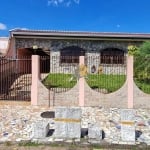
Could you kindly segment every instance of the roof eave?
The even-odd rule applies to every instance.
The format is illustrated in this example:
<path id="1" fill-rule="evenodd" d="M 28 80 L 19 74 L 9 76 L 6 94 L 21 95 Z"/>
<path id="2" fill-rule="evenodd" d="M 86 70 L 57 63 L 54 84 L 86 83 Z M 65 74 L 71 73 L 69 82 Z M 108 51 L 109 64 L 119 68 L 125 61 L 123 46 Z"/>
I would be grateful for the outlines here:
<path id="1" fill-rule="evenodd" d="M 114 39 L 112 38 L 117 39 L 125 39 L 123 40 L 127 39 L 130 40 L 128 39 L 135 40 L 142 40 L 140 41 L 146 40 L 150 40 L 150 34 L 123 34 L 119 33 L 121 34 L 115 33 L 117 34 L 113 33 L 98 33 L 100 34 L 89 33 L 83 32 L 85 33 L 68 32 L 31 32 L 11 31 L 11 36 L 14 37 L 23 37 L 30 38 L 28 37 L 32 38 L 30 37 L 45 38 L 43 37 L 48 38 L 63 38 L 61 39 L 68 38 L 74 38 L 81 39 L 79 38 L 85 39 L 83 38 L 88 39 L 89 37 L 89 39 L 93 38 L 91 39 L 102 39 L 100 38 L 111 39 L 109 38 Z"/>

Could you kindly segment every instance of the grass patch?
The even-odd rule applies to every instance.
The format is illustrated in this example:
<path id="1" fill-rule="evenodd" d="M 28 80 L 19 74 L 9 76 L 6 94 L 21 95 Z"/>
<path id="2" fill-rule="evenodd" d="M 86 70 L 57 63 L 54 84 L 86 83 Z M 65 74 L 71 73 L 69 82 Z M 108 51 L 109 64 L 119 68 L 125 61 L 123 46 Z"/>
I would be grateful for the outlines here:
<path id="1" fill-rule="evenodd" d="M 138 79 L 134 79 L 135 82 L 139 89 L 143 91 L 145 93 L 150 94 L 150 83 L 141 79 L 142 80 Z"/>
<path id="2" fill-rule="evenodd" d="M 88 75 L 88 77 L 87 82 L 89 86 L 93 89 L 105 89 L 109 92 L 107 93 L 113 92 L 117 90 L 122 87 L 122 86 L 124 83 L 126 79 L 126 76 L 124 75 L 115 75 L 109 74 L 111 75 L 101 74 L 102 75 L 95 74 L 92 74 Z"/>
<path id="3" fill-rule="evenodd" d="M 72 88 L 77 82 L 77 81 L 74 77 L 72 81 L 71 79 L 73 76 L 72 74 L 68 74 L 56 73 L 52 73 L 54 74 L 50 74 L 47 76 L 48 77 L 44 79 L 43 82 L 44 85 L 49 88 Z"/>
<path id="4" fill-rule="evenodd" d="M 89 86 L 93 89 L 104 89 L 108 91 L 108 93 L 113 92 L 119 89 L 124 84 L 126 77 L 125 75 L 111 75 L 101 74 L 103 75 L 95 74 L 89 74 L 86 79 Z M 57 73 L 59 74 L 53 73 L 54 74 L 49 74 L 43 81 L 43 83 L 46 87 L 51 88 L 71 88 L 77 83 L 77 79 L 75 78 L 74 77 L 72 81 L 71 78 L 74 76 L 71 74 L 65 74 Z"/>
<path id="5" fill-rule="evenodd" d="M 23 146 L 36 147 L 43 145 L 43 144 L 35 142 L 28 142 L 24 143 L 19 143 L 19 146 Z"/>

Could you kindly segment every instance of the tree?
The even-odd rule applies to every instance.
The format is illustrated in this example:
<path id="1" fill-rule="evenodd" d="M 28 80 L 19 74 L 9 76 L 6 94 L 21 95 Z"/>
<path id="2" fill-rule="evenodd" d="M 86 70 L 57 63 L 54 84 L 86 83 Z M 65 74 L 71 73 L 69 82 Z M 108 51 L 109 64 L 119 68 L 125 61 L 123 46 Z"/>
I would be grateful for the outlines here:
<path id="1" fill-rule="evenodd" d="M 139 87 L 140 89 L 144 84 L 144 86 L 150 84 L 150 41 L 147 41 L 143 43 L 137 50 L 137 51 L 134 56 L 135 60 L 134 58 L 134 76 L 135 80 Z"/>

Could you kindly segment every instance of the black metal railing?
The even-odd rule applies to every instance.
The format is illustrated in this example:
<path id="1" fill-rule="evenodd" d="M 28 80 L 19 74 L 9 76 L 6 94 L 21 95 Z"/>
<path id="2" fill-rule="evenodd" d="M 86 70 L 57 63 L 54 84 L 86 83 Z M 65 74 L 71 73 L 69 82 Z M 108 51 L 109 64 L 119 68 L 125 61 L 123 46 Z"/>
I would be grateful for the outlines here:
<path id="1" fill-rule="evenodd" d="M 31 77 L 32 79 L 31 72 L 31 57 L 27 57 L 15 58 L 15 59 L 12 57 L 0 57 L 0 100 L 30 100 L 31 98 Z"/>
<path id="2" fill-rule="evenodd" d="M 113 92 L 117 90 L 122 87 L 125 82 L 126 78 L 126 56 L 97 56 L 91 55 L 93 56 L 86 56 L 87 58 L 86 57 L 87 62 L 86 65 L 88 69 L 88 74 L 86 80 L 88 84 L 92 89 L 105 94 Z"/>
<path id="3" fill-rule="evenodd" d="M 87 70 L 87 73 L 85 73 L 85 78 L 90 87 L 95 90 L 100 92 L 107 93 L 113 92 L 119 89 L 124 83 L 126 79 L 126 56 L 121 56 L 121 58 L 116 56 L 115 56 L 113 64 L 108 61 L 102 63 L 101 60 L 102 60 L 101 56 L 97 56 L 93 55 L 91 56 L 85 56 L 85 64 L 84 64 Z M 49 75 L 43 80 L 43 83 L 49 88 L 57 92 L 61 92 L 66 91 L 72 88 L 77 82 L 80 76 L 79 63 L 79 56 L 76 56 L 77 58 L 74 56 L 51 56 L 50 59 Z M 106 58 L 110 60 L 108 56 Z"/>
<path id="4" fill-rule="evenodd" d="M 77 71 L 79 63 L 76 61 L 74 60 L 79 60 L 79 57 L 77 58 L 70 56 L 50 56 L 49 63 L 50 61 L 49 71 L 48 75 L 42 81 L 45 86 L 51 90 L 57 92 L 64 92 L 70 89 L 77 83 L 77 79 L 78 73 Z M 46 66 L 41 66 L 41 68 L 46 68 L 48 67 L 48 63 L 42 64 Z"/>

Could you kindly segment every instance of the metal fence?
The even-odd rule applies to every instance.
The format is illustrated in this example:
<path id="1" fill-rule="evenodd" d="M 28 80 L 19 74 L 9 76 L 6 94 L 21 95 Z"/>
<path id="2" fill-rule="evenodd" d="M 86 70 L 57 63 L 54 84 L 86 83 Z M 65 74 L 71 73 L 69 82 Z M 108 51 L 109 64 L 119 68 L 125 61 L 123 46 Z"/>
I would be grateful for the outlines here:
<path id="1" fill-rule="evenodd" d="M 72 88 L 77 82 L 77 73 L 78 75 L 77 69 L 79 65 L 79 57 L 65 56 L 50 56 L 50 62 L 49 73 L 46 73 L 45 77 L 43 80 L 43 75 L 42 73 L 43 84 L 49 89 L 56 92 L 64 92 Z M 45 62 L 45 67 L 42 68 L 46 68 L 47 65 Z M 44 63 L 42 64 L 44 65 Z"/>
<path id="2" fill-rule="evenodd" d="M 32 77 L 31 72 L 31 56 L 28 57 L 22 57 L 18 58 L 8 57 L 0 57 L 0 99 L 7 100 L 31 100 L 31 81 Z M 99 56 L 91 55 L 93 56 L 85 56 L 85 67 L 87 68 L 87 72 L 85 76 L 86 81 L 92 89 L 106 94 L 117 90 L 124 84 L 126 77 L 126 56 L 120 58 L 119 56 L 114 58 L 107 56 L 106 58 Z M 42 81 L 45 86 L 51 90 L 58 92 L 63 92 L 68 90 L 74 87 L 78 81 L 80 77 L 79 55 L 75 57 L 69 56 L 40 56 L 40 69 Z M 111 64 L 110 62 L 111 59 Z"/>
<path id="3" fill-rule="evenodd" d="M 43 79 L 47 76 L 50 71 L 50 56 L 40 56 L 40 71 L 41 79 Z"/>
<path id="4" fill-rule="evenodd" d="M 31 57 L 27 57 L 15 58 L 15 59 L 12 57 L 0 57 L 0 100 L 30 100 L 31 98 L 31 77 L 32 79 L 31 70 Z"/>
<path id="5" fill-rule="evenodd" d="M 90 57 L 86 57 L 86 63 L 88 70 L 88 74 L 86 80 L 88 84 L 92 89 L 105 94 L 113 92 L 117 90 L 122 87 L 125 82 L 126 78 L 126 70 L 127 66 L 126 60 L 126 56 L 89 56 Z"/>
<path id="6" fill-rule="evenodd" d="M 85 66 L 87 70 L 87 73 L 85 73 L 85 78 L 90 87 L 95 90 L 101 92 L 105 93 L 109 93 L 118 90 L 124 83 L 126 79 L 126 56 L 117 57 L 117 55 L 115 58 L 110 56 L 104 57 L 92 55 L 93 56 L 85 56 Z M 50 59 L 50 68 L 49 75 L 43 80 L 43 84 L 44 84 L 50 89 L 56 92 L 61 92 L 66 91 L 72 88 L 77 82 L 80 76 L 79 56 L 74 57 L 70 56 L 51 56 Z M 111 64 L 110 62 L 111 59 Z"/>

